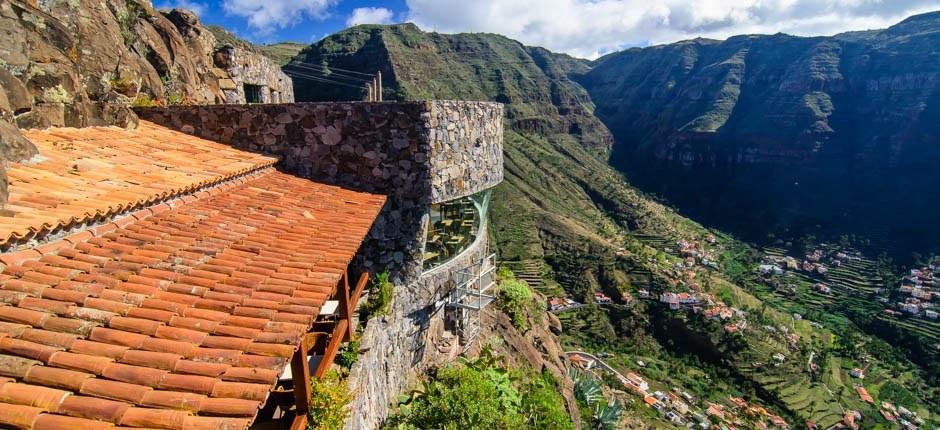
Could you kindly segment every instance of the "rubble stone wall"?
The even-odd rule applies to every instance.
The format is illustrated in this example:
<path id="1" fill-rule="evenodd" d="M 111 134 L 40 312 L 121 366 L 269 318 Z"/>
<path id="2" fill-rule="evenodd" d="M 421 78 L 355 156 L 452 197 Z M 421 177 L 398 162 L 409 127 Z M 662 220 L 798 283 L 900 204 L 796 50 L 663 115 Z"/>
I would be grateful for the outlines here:
<path id="1" fill-rule="evenodd" d="M 215 64 L 226 73 L 221 77 L 219 85 L 225 98 L 225 103 L 232 104 L 243 104 L 247 102 L 244 85 L 249 84 L 261 87 L 261 103 L 293 103 L 294 99 L 292 79 L 285 74 L 277 63 L 266 57 L 242 48 L 226 46 L 216 51 L 214 55 Z"/>
<path id="2" fill-rule="evenodd" d="M 347 427 L 351 429 L 374 428 L 387 416 L 390 405 L 401 391 L 409 388 L 418 372 L 451 357 L 433 341 L 441 335 L 441 307 L 458 271 L 480 260 L 486 252 L 486 230 L 472 246 L 443 267 L 421 274 L 429 205 L 467 196 L 491 188 L 503 179 L 502 130 L 502 104 L 485 102 L 430 101 L 426 102 L 364 102 L 194 106 L 136 109 L 139 118 L 205 138 L 230 144 L 238 148 L 280 156 L 279 168 L 310 179 L 389 196 L 388 200 L 361 249 L 356 265 L 373 273 L 388 270 L 396 284 L 391 315 L 370 321 L 363 336 L 364 353 L 349 379 L 356 395 Z"/>

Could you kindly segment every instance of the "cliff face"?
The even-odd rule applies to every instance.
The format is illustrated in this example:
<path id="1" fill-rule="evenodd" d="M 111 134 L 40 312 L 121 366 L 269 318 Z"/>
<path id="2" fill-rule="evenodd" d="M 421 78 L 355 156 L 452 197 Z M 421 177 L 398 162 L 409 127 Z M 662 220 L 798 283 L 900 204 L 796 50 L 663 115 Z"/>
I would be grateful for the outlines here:
<path id="1" fill-rule="evenodd" d="M 937 207 L 922 199 L 911 200 L 900 197 L 928 192 L 940 177 L 930 166 L 940 159 L 940 12 L 912 17 L 886 30 L 842 34 L 833 37 L 739 36 L 724 41 L 698 40 L 620 52 L 600 59 L 590 71 L 577 78 L 590 93 L 600 118 L 610 127 L 617 141 L 611 161 L 644 189 L 663 194 L 693 215 L 757 239 L 772 230 L 831 235 L 860 232 L 897 245 L 897 249 L 923 249 L 940 239 L 940 228 L 928 221 L 937 217 Z"/>

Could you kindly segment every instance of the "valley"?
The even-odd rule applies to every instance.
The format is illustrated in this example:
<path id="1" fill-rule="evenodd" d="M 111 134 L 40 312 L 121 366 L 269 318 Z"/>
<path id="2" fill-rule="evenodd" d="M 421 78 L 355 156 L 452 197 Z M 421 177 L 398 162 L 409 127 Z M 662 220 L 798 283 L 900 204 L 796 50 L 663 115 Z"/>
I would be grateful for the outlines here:
<path id="1" fill-rule="evenodd" d="M 769 416 L 778 416 L 791 427 L 899 428 L 881 412 L 901 404 L 929 426 L 937 424 L 940 383 L 933 353 L 923 348 L 931 338 L 931 323 L 922 319 L 896 319 L 883 313 L 888 281 L 899 270 L 887 261 L 864 256 L 881 244 L 874 239 L 861 251 L 849 245 L 839 248 L 803 239 L 809 232 L 764 221 L 760 206 L 752 211 L 744 199 L 725 206 L 725 199 L 738 199 L 733 188 L 717 185 L 726 193 L 711 200 L 731 221 L 714 223 L 765 247 L 752 246 L 716 229 L 710 229 L 682 215 L 712 221 L 676 198 L 681 213 L 640 188 L 657 193 L 675 183 L 689 185 L 690 169 L 663 165 L 679 153 L 653 160 L 631 149 L 639 140 L 656 152 L 654 136 L 633 134 L 623 127 L 641 124 L 642 117 L 627 121 L 615 116 L 610 106 L 632 102 L 599 94 L 598 80 L 605 75 L 623 85 L 652 90 L 656 85 L 624 80 L 643 72 L 623 74 L 613 67 L 624 58 L 654 54 L 632 50 L 590 62 L 523 46 L 499 35 L 426 33 L 409 24 L 386 26 L 359 26 L 337 33 L 305 49 L 294 61 L 353 70 L 382 70 L 386 98 L 412 99 L 433 98 L 482 99 L 506 103 L 505 181 L 496 188 L 492 202 L 492 233 L 502 264 L 547 298 L 578 305 L 557 313 L 563 325 L 562 343 L 565 348 L 600 355 L 620 373 L 639 373 L 663 394 L 677 387 L 693 396 L 708 422 L 740 428 L 774 428 Z M 594 378 L 604 384 L 607 397 L 623 402 L 626 429 L 678 425 L 631 393 L 614 377 L 595 371 Z M 769 276 L 761 275 L 761 265 L 791 256 L 801 262 L 814 248 L 825 249 L 827 261 L 840 252 L 852 254 L 823 274 L 800 267 Z M 359 98 L 355 90 L 311 82 L 298 82 L 297 97 L 308 100 Z M 691 190 L 679 190 L 700 199 L 711 199 L 714 182 L 696 180 Z M 670 305 L 660 301 L 665 293 L 697 298 L 695 304 Z M 761 235 L 743 234 L 734 223 L 748 224 Z M 728 414 L 725 418 L 705 413 L 711 404 Z M 854 369 L 866 368 L 865 380 L 850 376 Z M 693 115 L 662 108 L 658 115 Z M 681 417 L 682 423 L 698 421 L 691 411 Z M 636 173 L 630 165 L 644 166 L 651 176 Z M 694 126 L 712 128 L 706 117 Z M 719 42 L 689 42 L 710 47 Z M 825 283 L 828 294 L 813 286 Z M 612 305 L 596 302 L 610 297 Z M 710 105 L 703 101 L 687 109 Z M 862 390 L 873 397 L 863 401 Z M 746 214 L 762 221 L 739 218 Z M 662 192 L 672 202 L 675 195 Z"/>

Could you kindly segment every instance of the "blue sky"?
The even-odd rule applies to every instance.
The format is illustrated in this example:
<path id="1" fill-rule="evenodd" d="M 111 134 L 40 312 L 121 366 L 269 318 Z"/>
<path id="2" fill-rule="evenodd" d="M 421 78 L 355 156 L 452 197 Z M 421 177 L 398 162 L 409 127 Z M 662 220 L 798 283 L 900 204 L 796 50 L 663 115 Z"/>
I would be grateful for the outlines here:
<path id="1" fill-rule="evenodd" d="M 222 25 L 244 38 L 260 44 L 286 40 L 309 43 L 356 23 L 384 23 L 413 22 L 426 30 L 450 33 L 461 32 L 489 32 L 502 34 L 528 44 L 589 59 L 627 47 L 673 42 L 698 37 L 722 39 L 737 34 L 768 34 L 780 32 L 802 36 L 829 35 L 845 31 L 885 28 L 913 14 L 940 10 L 940 0 L 391 0 L 375 1 L 353 0 L 153 0 L 156 7 L 182 7 L 196 11 L 206 23 Z"/>

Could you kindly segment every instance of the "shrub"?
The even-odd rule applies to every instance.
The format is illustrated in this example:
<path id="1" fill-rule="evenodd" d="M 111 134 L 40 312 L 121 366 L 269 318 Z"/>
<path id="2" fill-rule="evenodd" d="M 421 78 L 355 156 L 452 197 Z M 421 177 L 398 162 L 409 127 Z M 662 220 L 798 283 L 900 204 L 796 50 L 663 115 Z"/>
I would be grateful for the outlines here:
<path id="1" fill-rule="evenodd" d="M 53 87 L 47 88 L 43 91 L 42 98 L 43 101 L 49 103 L 60 103 L 67 104 L 72 102 L 72 97 L 64 87 L 60 84 Z"/>
<path id="2" fill-rule="evenodd" d="M 523 332 L 529 330 L 530 326 L 528 320 L 528 312 L 534 302 L 532 292 L 524 281 L 517 280 L 514 278 L 506 279 L 501 282 L 497 291 L 498 302 L 502 309 L 511 319 L 514 327 Z"/>
<path id="3" fill-rule="evenodd" d="M 131 105 L 134 107 L 154 107 L 160 105 L 145 93 L 139 93 L 135 98 L 131 100 Z"/>
<path id="4" fill-rule="evenodd" d="M 360 339 L 357 334 L 341 348 L 335 360 L 337 364 L 346 369 L 350 369 L 358 360 L 360 347 Z"/>
<path id="5" fill-rule="evenodd" d="M 528 417 L 527 428 L 533 428 L 547 430 L 568 430 L 573 428 L 570 416 L 567 411 L 564 398 L 559 394 L 558 383 L 552 374 L 544 370 L 539 376 L 526 385 L 523 390 L 522 407 L 523 413 Z"/>
<path id="6" fill-rule="evenodd" d="M 119 93 L 127 95 L 131 95 L 136 89 L 137 84 L 131 77 L 127 76 L 114 76 L 110 81 L 111 88 L 115 91 Z"/>
<path id="7" fill-rule="evenodd" d="M 480 357 L 474 360 L 466 360 L 441 368 L 423 385 L 423 389 L 404 399 L 397 414 L 386 423 L 385 429 L 435 429 L 448 430 L 483 429 L 487 428 L 500 429 L 533 428 L 555 430 L 567 430 L 573 427 L 564 407 L 564 401 L 555 390 L 554 383 L 550 378 L 536 376 L 531 383 L 520 383 L 519 372 L 506 368 L 502 360 L 494 355 L 489 348 L 485 348 Z"/>
<path id="8" fill-rule="evenodd" d="M 360 310 L 365 320 L 374 316 L 381 316 L 389 313 L 393 296 L 393 285 L 389 279 L 389 275 L 386 271 L 376 274 L 372 281 L 368 300 Z"/>
<path id="9" fill-rule="evenodd" d="M 337 371 L 330 371 L 321 379 L 312 378 L 311 383 L 311 395 L 308 430 L 342 430 L 348 411 L 347 405 L 352 399 L 346 383 Z"/>

